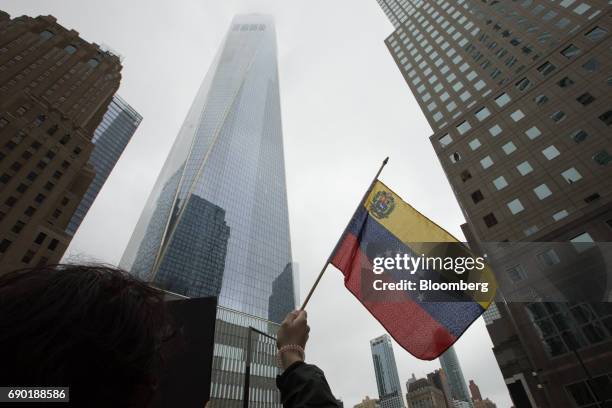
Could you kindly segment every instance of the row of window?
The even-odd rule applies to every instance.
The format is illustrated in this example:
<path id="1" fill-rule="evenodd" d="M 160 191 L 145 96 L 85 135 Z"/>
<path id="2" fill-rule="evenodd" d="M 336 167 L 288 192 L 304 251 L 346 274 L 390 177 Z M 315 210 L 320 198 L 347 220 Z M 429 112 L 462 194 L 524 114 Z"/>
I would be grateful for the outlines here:
<path id="1" fill-rule="evenodd" d="M 55 35 L 54 33 L 48 30 L 45 30 L 39 33 L 40 38 L 44 41 L 48 40 L 54 37 Z M 74 54 L 77 50 L 76 46 L 72 44 L 69 44 L 64 47 L 65 52 L 70 55 Z M 87 63 L 91 68 L 97 67 L 100 63 L 100 59 L 96 58 L 90 58 Z"/>

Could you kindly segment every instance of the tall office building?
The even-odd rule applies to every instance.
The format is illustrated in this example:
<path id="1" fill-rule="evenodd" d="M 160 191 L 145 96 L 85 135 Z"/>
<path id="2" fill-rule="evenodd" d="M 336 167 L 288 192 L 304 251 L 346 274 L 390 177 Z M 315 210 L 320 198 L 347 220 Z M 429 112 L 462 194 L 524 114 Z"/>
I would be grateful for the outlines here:
<path id="1" fill-rule="evenodd" d="M 186 296 L 219 295 L 219 305 L 277 322 L 295 306 L 285 176 L 275 33 L 273 19 L 266 17 L 253 15 L 237 17 L 228 32 L 219 52 L 198 92 L 124 254 L 121 264 L 139 276 L 161 287 Z M 214 252 L 202 250 L 206 248 L 216 248 Z"/>
<path id="2" fill-rule="evenodd" d="M 491 248 L 491 243 L 508 241 L 569 242 L 579 244 L 612 241 L 612 180 L 609 176 L 612 150 L 609 135 L 612 124 L 611 21 L 612 6 L 605 0 L 514 1 L 510 2 L 466 0 L 454 1 L 377 0 L 396 28 L 385 42 L 435 133 L 429 137 L 466 219 L 463 231 L 473 249 Z M 591 406 L 606 395 L 604 390 L 612 386 L 608 368 L 612 365 L 612 309 L 609 303 L 537 303 L 554 291 L 562 292 L 595 279 L 590 271 L 585 279 L 581 265 L 562 272 L 557 264 L 568 264 L 590 256 L 600 258 L 608 256 L 596 247 L 565 258 L 554 248 L 543 248 L 529 258 L 530 268 L 521 260 L 496 270 L 501 293 L 520 292 L 525 303 L 498 304 L 485 316 L 495 355 L 516 407 Z M 603 273 L 592 286 L 599 286 L 602 300 L 611 294 Z M 546 286 L 536 285 L 535 277 L 544 274 Z"/>
<path id="3" fill-rule="evenodd" d="M 370 341 L 372 355 L 379 396 L 379 404 L 380 408 L 405 408 L 403 398 L 390 336 L 385 334 Z"/>
<path id="4" fill-rule="evenodd" d="M 447 351 L 442 354 L 439 358 L 442 368 L 446 376 L 449 386 L 451 392 L 452 400 L 461 401 L 470 403 L 471 401 L 465 379 L 455 351 L 454 347 L 450 347 Z"/>
<path id="5" fill-rule="evenodd" d="M 452 407 L 452 393 L 448 381 L 447 377 L 444 370 L 439 369 L 427 374 L 427 378 L 432 384 L 443 392 L 446 402 L 447 406 L 450 408 Z"/>
<path id="6" fill-rule="evenodd" d="M 41 16 L 34 18 L 23 16 L 11 19 L 9 15 L 0 11 L 0 265 L 0 273 L 14 269 L 59 261 L 72 237 L 65 231 L 72 216 L 95 176 L 94 170 L 88 163 L 93 146 L 92 137 L 119 86 L 121 66 L 119 58 L 95 44 L 84 41 L 76 31 L 64 28 L 51 16 Z"/>
<path id="7" fill-rule="evenodd" d="M 70 235 L 74 235 L 107 179 L 142 120 L 142 116 L 118 95 L 115 95 L 109 105 L 100 125 L 96 128 L 92 141 L 94 148 L 89 159 L 89 163 L 95 171 L 95 177 L 70 220 L 66 232 Z"/>
<path id="8" fill-rule="evenodd" d="M 469 387 L 472 399 L 472 400 L 476 401 L 477 400 L 482 400 L 482 396 L 480 392 L 480 390 L 478 386 L 473 380 L 469 380 Z"/>
<path id="9" fill-rule="evenodd" d="M 284 162 L 275 29 L 272 17 L 257 15 L 243 15 L 234 19 L 190 109 L 132 236 L 121 262 L 122 266 L 156 286 L 189 297 L 218 296 L 220 309 L 217 324 L 212 391 L 213 405 L 224 407 L 241 406 L 245 351 L 249 325 L 272 335 L 286 314 L 295 308 L 294 274 L 292 266 Z M 251 400 L 256 405 L 276 406 L 280 404 L 274 380 L 277 370 L 274 358 L 275 350 L 263 336 L 255 335 L 258 350 L 251 374 Z"/>

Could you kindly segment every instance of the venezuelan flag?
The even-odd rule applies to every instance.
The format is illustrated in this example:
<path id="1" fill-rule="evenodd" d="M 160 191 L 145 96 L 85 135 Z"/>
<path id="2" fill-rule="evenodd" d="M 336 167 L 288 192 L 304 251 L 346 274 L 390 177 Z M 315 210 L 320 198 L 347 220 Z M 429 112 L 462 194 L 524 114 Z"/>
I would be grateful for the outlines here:
<path id="1" fill-rule="evenodd" d="M 414 258 L 438 258 L 452 263 L 460 258 L 475 258 L 466 247 L 450 234 L 413 208 L 379 180 L 375 180 L 363 202 L 357 210 L 331 256 L 331 263 L 344 273 L 345 285 L 385 328 L 398 343 L 415 357 L 426 360 L 435 359 L 454 343 L 477 318 L 487 309 L 494 297 L 497 286 L 493 273 L 486 264 L 481 270 L 473 269 L 461 273 L 443 268 L 438 264 L 421 266 L 412 273 L 397 269 L 374 273 L 375 258 L 392 258 L 406 254 Z M 486 284 L 488 290 L 419 290 L 420 281 L 426 281 L 431 285 L 466 284 Z M 413 281 L 417 290 L 375 290 L 384 283 L 401 288 L 399 284 Z"/>

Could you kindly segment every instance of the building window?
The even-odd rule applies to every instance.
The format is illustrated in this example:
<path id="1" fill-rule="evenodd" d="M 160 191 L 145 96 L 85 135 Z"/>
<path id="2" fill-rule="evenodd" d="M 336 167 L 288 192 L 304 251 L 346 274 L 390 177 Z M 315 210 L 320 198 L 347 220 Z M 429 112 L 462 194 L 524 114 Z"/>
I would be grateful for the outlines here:
<path id="1" fill-rule="evenodd" d="M 517 149 L 514 143 L 510 141 L 502 146 L 502 150 L 504 151 L 506 155 L 510 155 L 512 153 L 517 150 Z"/>
<path id="2" fill-rule="evenodd" d="M 533 189 L 533 190 L 536 196 L 541 200 L 542 200 L 552 195 L 552 192 L 546 184 L 542 184 Z"/>
<path id="3" fill-rule="evenodd" d="M 553 64 L 547 61 L 536 69 L 540 72 L 543 76 L 546 76 L 553 72 L 556 68 Z"/>
<path id="4" fill-rule="evenodd" d="M 476 118 L 480 121 L 482 122 L 484 120 L 488 117 L 489 117 L 491 113 L 488 108 L 484 107 L 483 107 L 475 113 Z"/>
<path id="5" fill-rule="evenodd" d="M 481 146 L 481 142 L 476 138 L 471 141 L 470 140 L 469 144 L 468 144 L 472 151 L 476 150 Z"/>
<path id="6" fill-rule="evenodd" d="M 525 114 L 519 109 L 515 111 L 510 115 L 514 122 L 518 122 L 519 121 L 525 117 Z"/>
<path id="7" fill-rule="evenodd" d="M 584 106 L 586 106 L 590 104 L 595 101 L 595 99 L 590 93 L 586 92 L 578 97 L 579 98 L 576 98 L 577 101 Z"/>
<path id="8" fill-rule="evenodd" d="M 523 280 L 527 277 L 525 270 L 522 265 L 518 264 L 511 267 L 506 270 L 506 272 L 508 276 L 512 282 L 516 283 Z"/>
<path id="9" fill-rule="evenodd" d="M 542 154 L 549 160 L 552 160 L 560 155 L 560 153 L 557 148 L 553 145 L 552 145 L 542 150 Z"/>
<path id="10" fill-rule="evenodd" d="M 601 375 L 592 379 L 590 387 L 586 380 L 573 384 L 565 386 L 566 391 L 571 395 L 576 407 L 581 408 L 596 407 L 601 404 L 599 402 L 602 395 L 606 395 L 612 388 L 612 376 Z M 601 327 L 588 325 L 592 327 L 599 327 L 599 331 L 601 331 Z M 606 398 L 607 401 L 610 398 Z"/>
<path id="11" fill-rule="evenodd" d="M 515 215 L 523 211 L 524 207 L 519 199 L 515 199 L 507 203 L 507 206 L 512 214 Z"/>
<path id="12" fill-rule="evenodd" d="M 75 46 L 71 45 L 67 45 L 64 49 L 64 50 L 67 54 L 71 55 L 75 53 L 77 49 Z"/>
<path id="13" fill-rule="evenodd" d="M 562 219 L 567 217 L 569 214 L 570 213 L 566 210 L 562 210 L 553 214 L 552 217 L 554 221 L 558 221 Z"/>
<path id="14" fill-rule="evenodd" d="M 600 65 L 601 65 L 599 61 L 595 57 L 591 58 L 585 63 L 582 66 L 586 71 L 591 73 L 599 71 Z"/>
<path id="15" fill-rule="evenodd" d="M 498 125 L 497 124 L 495 125 L 489 129 L 489 133 L 494 137 L 498 136 L 502 131 L 502 128 Z"/>
<path id="16" fill-rule="evenodd" d="M 509 103 L 511 100 L 510 96 L 506 93 L 502 93 L 502 94 L 495 98 L 495 103 L 500 107 L 502 107 Z"/>
<path id="17" fill-rule="evenodd" d="M 572 79 L 568 77 L 564 77 L 557 83 L 559 87 L 564 88 L 565 88 L 569 87 L 575 83 Z"/>
<path id="18" fill-rule="evenodd" d="M 34 242 L 39 245 L 43 243 L 47 236 L 45 233 L 42 232 L 38 234 Z"/>
<path id="19" fill-rule="evenodd" d="M 557 264 L 560 263 L 560 259 L 557 254 L 553 249 L 550 249 L 538 255 L 537 256 L 541 263 L 547 266 L 552 266 Z"/>
<path id="20" fill-rule="evenodd" d="M 456 127 L 457 130 L 460 135 L 462 135 L 468 132 L 471 128 L 471 126 L 469 122 L 468 121 L 464 121 Z"/>
<path id="21" fill-rule="evenodd" d="M 471 173 L 467 170 L 465 170 L 460 173 L 460 177 L 462 181 L 462 182 L 466 182 L 468 180 L 472 178 Z"/>
<path id="22" fill-rule="evenodd" d="M 545 104 L 549 99 L 546 95 L 542 94 L 533 98 L 533 101 L 537 104 L 535 105 L 541 106 Z"/>
<path id="23" fill-rule="evenodd" d="M 3 239 L 0 243 L 0 253 L 5 253 L 6 251 L 12 243 L 12 241 L 5 239 Z"/>
<path id="24" fill-rule="evenodd" d="M 583 252 L 595 246 L 594 241 L 590 234 L 586 232 L 580 234 L 569 240 L 575 248 L 578 253 Z"/>
<path id="25" fill-rule="evenodd" d="M 44 41 L 49 39 L 53 37 L 54 35 L 51 31 L 47 30 L 44 30 L 39 34 L 40 38 Z"/>
<path id="26" fill-rule="evenodd" d="M 452 138 L 449 134 L 445 134 L 445 135 L 440 137 L 438 140 L 440 146 L 444 148 L 452 143 L 453 139 Z"/>
<path id="27" fill-rule="evenodd" d="M 11 230 L 15 233 L 17 234 L 22 230 L 25 225 L 25 223 L 21 221 L 17 221 L 14 226 L 13 226 Z"/>
<path id="28" fill-rule="evenodd" d="M 570 168 L 562 172 L 561 175 L 568 184 L 572 184 L 578 181 L 582 178 L 581 174 L 573 167 Z"/>
<path id="29" fill-rule="evenodd" d="M 21 260 L 22 263 L 28 264 L 32 259 L 35 255 L 34 251 L 28 250 L 25 254 Z"/>
<path id="30" fill-rule="evenodd" d="M 608 126 L 612 125 L 612 110 L 610 110 L 606 112 L 599 116 L 599 118 L 602 122 Z"/>
<path id="31" fill-rule="evenodd" d="M 52 239 L 52 240 L 48 246 L 48 249 L 52 251 L 56 249 L 59 243 L 60 242 L 56 239 Z"/>
<path id="32" fill-rule="evenodd" d="M 496 218 L 493 213 L 489 213 L 483 217 L 483 220 L 488 228 L 490 228 L 496 225 L 498 222 Z"/>
<path id="33" fill-rule="evenodd" d="M 542 134 L 540 130 L 535 126 L 534 126 L 524 132 L 525 133 L 531 141 L 532 140 L 538 137 Z"/>
<path id="34" fill-rule="evenodd" d="M 601 198 L 600 194 L 598 193 L 594 193 L 588 196 L 584 199 L 584 202 L 588 204 L 589 203 L 593 202 Z"/>
<path id="35" fill-rule="evenodd" d="M 584 35 L 590 40 L 596 42 L 604 38 L 606 35 L 608 31 L 601 27 L 597 26 L 591 30 Z"/>
<path id="36" fill-rule="evenodd" d="M 99 60 L 95 58 L 92 58 L 88 60 L 87 64 L 92 68 L 93 68 L 97 67 L 100 63 L 100 61 Z"/>
<path id="37" fill-rule="evenodd" d="M 513 85 L 520 91 L 524 91 L 530 88 L 531 86 L 531 81 L 527 78 L 523 78 L 515 84 Z"/>
<path id="38" fill-rule="evenodd" d="M 500 176 L 493 180 L 493 183 L 495 187 L 498 191 L 501 190 L 507 186 L 508 186 L 508 182 L 506 180 L 504 176 Z"/>
<path id="39" fill-rule="evenodd" d="M 562 55 L 569 59 L 572 59 L 580 55 L 581 51 L 578 47 L 572 44 L 571 44 L 560 52 Z"/>
<path id="40" fill-rule="evenodd" d="M 530 88 L 531 82 L 528 78 L 523 78 L 515 84 L 515 87 L 520 91 L 524 91 Z"/>
<path id="41" fill-rule="evenodd" d="M 471 194 L 471 197 L 474 203 L 476 204 L 485 199 L 481 191 L 479 190 L 477 190 Z"/>
<path id="42" fill-rule="evenodd" d="M 562 122 L 562 121 L 566 119 L 566 114 L 562 111 L 556 111 L 550 116 L 552 120 L 556 123 Z"/>
<path id="43" fill-rule="evenodd" d="M 611 161 L 612 163 L 612 155 L 610 155 L 605 149 L 599 151 L 593 156 L 593 160 L 598 164 L 603 166 L 608 165 Z"/>
<path id="44" fill-rule="evenodd" d="M 494 163 L 491 157 L 489 156 L 487 156 L 479 161 L 483 169 L 486 169 L 492 166 Z"/>

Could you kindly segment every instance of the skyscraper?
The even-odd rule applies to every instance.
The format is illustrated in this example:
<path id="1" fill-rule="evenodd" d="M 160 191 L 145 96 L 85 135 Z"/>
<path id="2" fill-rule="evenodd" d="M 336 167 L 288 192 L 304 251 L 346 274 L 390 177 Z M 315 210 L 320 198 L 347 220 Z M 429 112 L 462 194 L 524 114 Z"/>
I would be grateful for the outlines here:
<path id="1" fill-rule="evenodd" d="M 475 400 L 482 400 L 482 396 L 480 392 L 480 390 L 478 386 L 473 380 L 469 380 L 469 387 L 472 399 Z"/>
<path id="2" fill-rule="evenodd" d="M 198 92 L 124 254 L 121 264 L 135 274 L 165 289 L 190 297 L 218 295 L 220 306 L 278 322 L 295 306 L 294 280 L 292 268 L 284 163 L 275 32 L 273 20 L 266 16 L 250 15 L 236 17 L 226 36 L 218 54 Z"/>
<path id="3" fill-rule="evenodd" d="M 370 341 L 372 355 L 379 396 L 379 403 L 381 408 L 405 408 L 403 398 L 390 336 L 385 334 Z"/>
<path id="4" fill-rule="evenodd" d="M 447 405 L 450 408 L 452 407 L 452 393 L 449 386 L 447 377 L 444 370 L 439 369 L 427 374 L 427 378 L 432 384 L 443 392 Z"/>
<path id="5" fill-rule="evenodd" d="M 88 163 L 93 146 L 92 137 L 119 86 L 122 66 L 118 57 L 94 44 L 84 41 L 76 31 L 64 28 L 51 16 L 41 16 L 34 18 L 23 16 L 12 19 L 0 10 L 0 273 L 14 269 L 59 261 L 72 237 L 65 231 L 72 216 L 96 174 Z"/>
<path id="6" fill-rule="evenodd" d="M 442 354 L 439 358 L 442 368 L 446 376 L 451 392 L 452 400 L 462 401 L 470 403 L 471 401 L 463 373 L 456 354 L 454 347 L 450 347 L 447 351 Z"/>
<path id="7" fill-rule="evenodd" d="M 466 0 L 455 1 L 377 0 L 396 28 L 385 42 L 434 132 L 430 139 L 467 221 L 461 228 L 474 250 L 499 243 L 523 241 L 588 243 L 612 241 L 612 181 L 609 168 L 612 157 L 609 136 L 612 119 L 612 99 L 610 74 L 612 35 L 609 1 L 535 0 L 509 2 Z M 519 289 L 528 303 L 499 304 L 485 317 L 498 363 L 516 407 L 587 406 L 596 402 L 612 384 L 608 368 L 612 363 L 612 327 L 605 323 L 612 319 L 611 303 L 541 303 L 548 289 L 557 290 L 564 283 L 554 276 L 567 276 L 564 289 L 587 282 L 581 267 L 570 268 L 567 275 L 555 274 L 558 263 L 567 261 L 551 245 L 532 254 L 533 269 L 519 260 L 496 271 L 501 293 Z M 533 285 L 540 270 L 552 277 L 547 287 Z M 590 252 L 574 252 L 574 258 L 603 255 L 596 246 Z M 599 299 L 611 295 L 606 283 L 596 282 L 603 294 Z"/>
<path id="8" fill-rule="evenodd" d="M 250 330 L 250 326 L 274 336 L 286 314 L 296 307 L 295 281 L 291 255 L 283 147 L 275 29 L 272 17 L 259 15 L 244 15 L 235 17 L 189 111 L 122 258 L 121 265 L 156 286 L 189 297 L 219 296 L 219 305 L 215 333 L 211 395 L 212 406 L 223 408 L 242 407 L 246 351 L 248 338 L 253 341 L 249 395 L 251 406 L 280 407 L 280 400 L 275 383 L 277 373 L 275 341 Z"/>
<path id="9" fill-rule="evenodd" d="M 115 95 L 109 105 L 100 125 L 96 128 L 92 141 L 94 148 L 89 159 L 89 163 L 95 171 L 95 177 L 73 215 L 65 231 L 70 235 L 74 235 L 107 179 L 142 120 L 142 116 L 137 112 L 118 95 Z"/>

